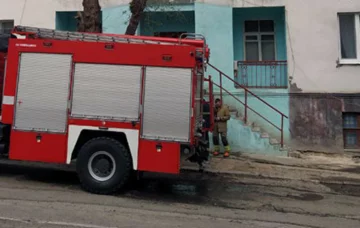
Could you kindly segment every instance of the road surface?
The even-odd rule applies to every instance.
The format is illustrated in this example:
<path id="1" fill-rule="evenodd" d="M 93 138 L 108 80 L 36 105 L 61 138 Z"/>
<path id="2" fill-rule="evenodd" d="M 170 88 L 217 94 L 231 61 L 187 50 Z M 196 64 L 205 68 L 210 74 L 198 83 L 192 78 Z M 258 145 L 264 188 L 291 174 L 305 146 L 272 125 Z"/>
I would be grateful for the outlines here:
<path id="1" fill-rule="evenodd" d="M 81 190 L 75 173 L 70 170 L 26 167 L 21 165 L 9 165 L 0 163 L 0 228 L 7 228 L 13 227 L 20 228 L 70 228 L 74 227 L 95 228 L 131 227 L 142 228 L 159 228 L 180 227 L 203 228 L 233 227 L 250 228 L 322 228 L 343 227 L 355 228 L 360 226 L 360 188 L 356 186 L 327 186 L 315 183 L 296 181 L 287 181 L 260 179 L 242 177 L 226 178 L 208 174 L 186 173 L 179 178 L 149 175 L 135 186 L 115 196 L 106 196 L 89 194 Z"/>

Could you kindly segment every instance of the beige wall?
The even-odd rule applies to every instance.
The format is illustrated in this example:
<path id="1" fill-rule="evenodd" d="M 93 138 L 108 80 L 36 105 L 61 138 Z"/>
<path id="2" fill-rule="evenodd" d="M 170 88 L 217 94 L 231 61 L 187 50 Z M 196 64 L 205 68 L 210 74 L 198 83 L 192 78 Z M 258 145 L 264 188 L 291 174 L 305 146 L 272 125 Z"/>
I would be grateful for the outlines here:
<path id="1" fill-rule="evenodd" d="M 287 21 L 290 28 L 288 31 L 288 58 L 290 61 L 290 69 L 289 74 L 294 77 L 294 82 L 296 82 L 298 87 L 304 91 L 325 92 L 344 92 L 348 93 L 355 92 L 360 92 L 360 87 L 358 82 L 360 81 L 360 65 L 356 66 L 346 65 L 337 68 L 337 61 L 340 57 L 339 50 L 339 29 L 337 13 L 342 12 L 360 12 L 360 1 L 334 0 L 300 0 L 302 1 L 287 0 L 286 8 L 287 10 Z M 292 61 L 292 54 L 294 55 L 295 61 Z M 295 65 L 295 73 L 291 75 L 294 68 Z M 292 44 L 293 51 L 292 52 L 290 44 Z"/>
<path id="2" fill-rule="evenodd" d="M 0 20 L 8 20 L 10 19 L 15 20 L 15 24 L 51 28 L 55 28 L 55 11 L 74 11 L 82 9 L 82 0 L 1 0 L 0 15 Z M 129 2 L 129 0 L 100 0 L 100 5 L 103 7 L 109 7 Z"/>

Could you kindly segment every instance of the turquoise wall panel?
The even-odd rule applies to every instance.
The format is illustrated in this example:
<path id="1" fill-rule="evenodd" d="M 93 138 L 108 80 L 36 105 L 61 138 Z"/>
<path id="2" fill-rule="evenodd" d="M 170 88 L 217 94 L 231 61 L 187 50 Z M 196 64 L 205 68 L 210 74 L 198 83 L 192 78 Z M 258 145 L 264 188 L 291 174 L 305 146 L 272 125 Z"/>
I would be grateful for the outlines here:
<path id="1" fill-rule="evenodd" d="M 274 20 L 275 26 L 276 52 L 277 56 L 277 60 L 287 60 L 286 49 L 286 30 L 285 15 L 285 11 L 284 7 L 263 7 L 259 8 L 234 8 L 233 11 L 234 17 L 233 17 L 234 49 L 234 60 L 244 60 L 244 36 L 243 38 L 244 30 L 244 22 L 247 20 Z"/>
<path id="2" fill-rule="evenodd" d="M 123 34 L 125 33 L 131 14 L 128 3 L 127 5 L 116 6 L 118 7 L 105 8 L 101 11 L 103 11 L 102 15 L 103 29 L 104 33 Z"/>
<path id="3" fill-rule="evenodd" d="M 287 60 L 286 47 L 286 34 L 285 11 L 284 7 L 257 7 L 253 8 L 236 8 L 232 10 L 234 15 L 233 20 L 234 46 L 234 60 L 243 61 L 244 59 L 244 22 L 247 20 L 273 20 L 275 24 L 275 36 L 276 56 L 276 60 L 279 61 Z M 256 65 L 252 66 L 248 66 L 242 68 L 239 65 L 239 73 L 238 82 L 246 86 L 253 87 L 255 86 L 260 87 L 287 87 L 288 83 L 287 76 L 287 66 L 274 65 L 270 66 L 262 66 Z"/>
<path id="4" fill-rule="evenodd" d="M 73 11 L 69 11 L 67 12 L 56 12 L 56 18 L 55 29 L 65 31 L 76 31 L 77 29 L 77 22 L 75 18 L 77 12 Z"/>
<path id="5" fill-rule="evenodd" d="M 232 7 L 228 6 L 215 5 L 199 3 L 195 3 L 195 27 L 196 33 L 201 34 L 205 36 L 210 49 L 210 58 L 209 62 L 215 65 L 227 74 L 233 77 L 234 68 L 233 65 L 234 56 L 233 39 L 233 11 Z M 219 83 L 219 75 L 214 71 L 209 68 L 207 73 L 213 76 L 213 80 L 217 83 Z M 234 88 L 233 84 L 229 81 L 225 81 L 224 86 L 228 89 Z M 214 90 L 218 90 L 218 88 L 214 88 Z"/>

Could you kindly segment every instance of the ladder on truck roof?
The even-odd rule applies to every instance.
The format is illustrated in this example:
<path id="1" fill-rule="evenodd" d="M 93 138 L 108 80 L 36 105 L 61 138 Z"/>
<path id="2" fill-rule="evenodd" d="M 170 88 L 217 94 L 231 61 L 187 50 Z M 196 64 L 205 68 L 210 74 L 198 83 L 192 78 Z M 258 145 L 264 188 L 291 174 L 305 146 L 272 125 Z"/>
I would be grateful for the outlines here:
<path id="1" fill-rule="evenodd" d="M 12 32 L 17 33 L 33 34 L 40 38 L 50 39 L 67 40 L 79 41 L 98 42 L 113 42 L 124 43 L 147 44 L 174 45 L 184 45 L 201 46 L 205 51 L 206 45 L 205 39 L 202 35 L 194 34 L 183 34 L 178 38 L 180 39 L 168 38 L 146 37 L 142 36 L 119 35 L 113 34 L 101 34 L 81 32 L 74 32 L 64 31 L 42 28 L 33 27 L 25 26 L 15 26 Z M 193 37 L 193 39 L 184 39 L 183 37 L 184 35 Z M 200 36 L 202 41 L 196 40 Z"/>
<path id="2" fill-rule="evenodd" d="M 51 29 L 42 28 L 26 26 L 15 26 L 12 33 L 17 33 L 21 35 L 25 35 L 30 38 L 54 39 L 61 40 L 83 41 L 90 42 L 106 42 L 121 43 L 144 44 L 173 45 L 180 45 L 193 46 L 197 47 L 202 51 L 197 51 L 196 55 L 206 64 L 208 60 L 209 56 L 209 51 L 207 46 L 205 37 L 202 34 L 188 33 L 181 34 L 178 39 L 174 38 L 153 37 L 139 36 L 135 36 L 115 34 L 101 34 L 95 33 L 77 32 L 63 31 Z M 32 37 L 32 35 L 36 37 Z"/>
<path id="3" fill-rule="evenodd" d="M 202 63 L 200 72 L 197 72 L 197 76 L 202 76 L 206 70 L 206 66 L 209 54 L 206 44 L 206 40 L 204 36 L 200 34 L 190 33 L 185 33 L 180 35 L 178 39 L 174 38 L 151 37 L 137 36 L 110 34 L 88 33 L 84 32 L 78 32 L 62 31 L 58 30 L 34 27 L 26 26 L 15 26 L 12 33 L 22 35 L 24 35 L 28 38 L 52 39 L 63 40 L 93 42 L 134 43 L 132 44 L 149 44 L 172 45 L 180 45 L 193 46 L 197 47 L 196 54 L 196 59 Z M 201 100 L 203 96 L 201 90 L 201 95 L 197 99 Z M 192 39 L 187 38 L 192 36 Z"/>

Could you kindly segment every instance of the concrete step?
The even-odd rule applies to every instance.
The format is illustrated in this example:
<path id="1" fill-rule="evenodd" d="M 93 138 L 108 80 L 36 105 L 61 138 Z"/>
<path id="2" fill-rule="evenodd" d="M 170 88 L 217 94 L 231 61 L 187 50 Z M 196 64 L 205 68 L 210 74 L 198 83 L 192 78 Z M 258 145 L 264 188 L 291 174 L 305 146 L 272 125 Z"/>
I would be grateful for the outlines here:
<path id="1" fill-rule="evenodd" d="M 273 138 L 270 138 L 269 141 L 270 144 L 273 145 L 279 145 L 280 143 L 277 139 Z"/>
<path id="2" fill-rule="evenodd" d="M 251 131 L 255 133 L 260 134 L 260 138 L 264 139 L 268 139 L 268 142 L 269 144 L 274 150 L 282 152 L 289 152 L 290 150 L 289 148 L 284 145 L 281 148 L 281 144 L 279 140 L 271 135 L 267 132 L 262 129 L 256 122 L 249 122 L 245 123 L 243 114 L 237 110 L 233 107 L 229 107 L 230 109 L 231 115 L 233 119 L 239 120 L 242 125 L 250 128 Z"/>

